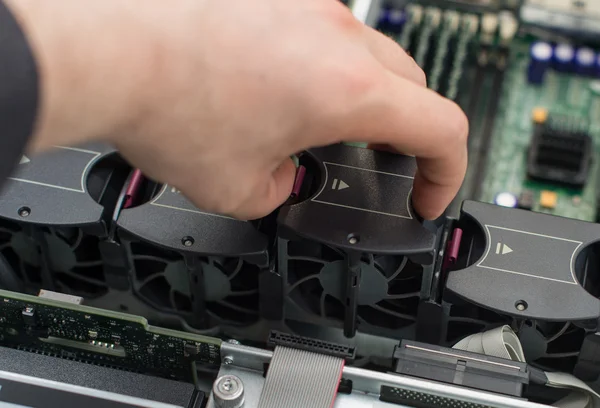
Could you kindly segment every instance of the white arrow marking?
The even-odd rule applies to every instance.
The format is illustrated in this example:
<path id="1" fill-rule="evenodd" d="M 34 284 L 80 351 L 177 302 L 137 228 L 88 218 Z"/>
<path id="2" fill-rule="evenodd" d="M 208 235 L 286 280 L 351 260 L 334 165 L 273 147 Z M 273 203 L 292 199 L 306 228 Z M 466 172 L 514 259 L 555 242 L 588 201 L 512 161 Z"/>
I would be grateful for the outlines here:
<path id="1" fill-rule="evenodd" d="M 21 159 L 20 158 L 20 163 L 18 164 L 25 164 L 30 162 L 31 160 L 24 155 L 23 155 Z"/>
<path id="2" fill-rule="evenodd" d="M 340 179 L 339 184 L 338 190 L 342 190 L 350 187 L 349 186 L 349 185 L 343 181 L 341 180 Z"/>
<path id="3" fill-rule="evenodd" d="M 508 245 L 504 244 L 502 250 L 502 254 L 507 254 L 513 252 L 513 251 Z"/>

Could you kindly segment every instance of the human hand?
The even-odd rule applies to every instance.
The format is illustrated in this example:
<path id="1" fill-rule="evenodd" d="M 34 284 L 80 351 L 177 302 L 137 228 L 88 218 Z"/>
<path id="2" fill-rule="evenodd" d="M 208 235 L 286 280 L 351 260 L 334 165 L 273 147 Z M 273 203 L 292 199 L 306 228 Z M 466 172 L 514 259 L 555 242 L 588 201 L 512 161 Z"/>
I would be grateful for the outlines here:
<path id="1" fill-rule="evenodd" d="M 290 155 L 308 148 L 350 140 L 389 145 L 397 150 L 417 157 L 419 169 L 413 187 L 413 203 L 419 215 L 429 219 L 439 216 L 458 191 L 466 170 L 468 122 L 458 106 L 427 89 L 424 73 L 406 53 L 391 40 L 358 22 L 338 0 L 173 0 L 149 0 L 142 2 L 131 0 L 55 0 L 49 3 L 32 0 L 9 0 L 9 5 L 16 11 L 31 40 L 42 72 L 42 108 L 33 147 L 43 148 L 53 144 L 71 144 L 101 138 L 116 145 L 127 160 L 153 178 L 176 187 L 202 209 L 247 219 L 263 216 L 284 202 L 291 192 L 295 170 Z"/>

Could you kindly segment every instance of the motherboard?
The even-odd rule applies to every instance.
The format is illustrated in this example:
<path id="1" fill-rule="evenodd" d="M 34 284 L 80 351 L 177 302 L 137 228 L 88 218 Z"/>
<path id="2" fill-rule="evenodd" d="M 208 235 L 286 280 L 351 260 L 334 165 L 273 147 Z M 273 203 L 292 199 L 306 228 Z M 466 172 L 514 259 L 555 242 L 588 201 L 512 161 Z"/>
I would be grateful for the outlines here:
<path id="1" fill-rule="evenodd" d="M 174 187 L 158 183 L 125 162 L 114 148 L 100 145 L 57 147 L 46 154 L 24 157 L 0 196 L 0 346 L 191 383 L 213 382 L 217 371 L 232 372 L 238 364 L 268 378 L 268 360 L 283 347 L 336 359 L 336 376 L 343 364 L 348 370 L 339 382 L 339 394 L 352 394 L 351 378 L 360 370 L 390 379 L 405 375 L 450 384 L 467 377 L 470 388 L 553 405 L 565 395 L 538 389 L 545 374 L 557 372 L 591 385 L 600 382 L 600 243 L 600 12 L 595 1 L 527 0 L 356 0 L 343 2 L 360 18 L 401 45 L 427 73 L 428 87 L 461 106 L 470 120 L 469 165 L 461 191 L 444 216 L 432 221 L 422 220 L 412 207 L 411 194 L 418 163 L 414 157 L 373 150 L 358 142 L 311 148 L 294 156 L 297 174 L 292 195 L 284 205 L 262 220 L 242 221 L 200 210 Z M 466 356 L 478 365 L 464 377 L 462 342 L 494 331 L 512 334 L 518 356 L 508 365 L 519 370 L 518 376 L 496 376 L 499 355 Z M 379 389 L 362 392 L 395 402 L 411 393 L 399 388 L 389 395 Z M 442 398 L 418 402 L 425 408 L 446 400 Z M 446 359 L 440 372 L 440 354 Z M 236 385 L 228 376 L 226 387 Z"/>

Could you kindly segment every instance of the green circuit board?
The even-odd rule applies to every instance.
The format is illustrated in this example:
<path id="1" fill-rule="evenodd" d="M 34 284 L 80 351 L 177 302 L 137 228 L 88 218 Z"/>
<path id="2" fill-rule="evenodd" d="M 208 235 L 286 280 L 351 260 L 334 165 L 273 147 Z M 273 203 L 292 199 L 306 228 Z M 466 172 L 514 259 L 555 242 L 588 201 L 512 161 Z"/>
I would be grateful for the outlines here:
<path id="1" fill-rule="evenodd" d="M 530 42 L 524 39 L 517 39 L 513 44 L 506 74 L 493 134 L 484 178 L 479 199 L 492 203 L 499 192 L 509 192 L 518 196 L 526 189 L 533 193 L 534 201 L 533 210 L 586 221 L 595 221 L 597 214 L 597 201 L 599 191 L 600 151 L 600 81 L 574 74 L 562 74 L 549 69 L 543 85 L 532 85 L 527 82 Z M 560 115 L 587 122 L 594 145 L 592 167 L 587 181 L 583 189 L 574 189 L 555 184 L 529 180 L 527 176 L 527 154 L 534 130 L 532 111 L 537 107 L 546 108 L 550 115 Z M 556 192 L 558 199 L 554 209 L 541 208 L 539 201 L 542 191 Z"/>
<path id="2" fill-rule="evenodd" d="M 65 358 L 179 380 L 192 383 L 196 382 L 196 364 L 220 366 L 220 339 L 149 326 L 146 318 L 48 299 L 0 290 L 0 345 Z"/>

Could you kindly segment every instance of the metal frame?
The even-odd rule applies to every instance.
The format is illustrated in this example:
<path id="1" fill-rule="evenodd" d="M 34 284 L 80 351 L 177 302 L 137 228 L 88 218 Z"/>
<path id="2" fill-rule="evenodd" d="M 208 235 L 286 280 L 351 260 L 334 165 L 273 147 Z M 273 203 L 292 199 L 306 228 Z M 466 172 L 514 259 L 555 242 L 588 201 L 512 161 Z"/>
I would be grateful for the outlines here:
<path id="1" fill-rule="evenodd" d="M 381 402 L 379 396 L 381 386 L 386 385 L 439 397 L 459 400 L 468 403 L 497 408 L 547 408 L 547 406 L 501 395 L 477 391 L 472 389 L 443 384 L 400 375 L 384 373 L 352 367 L 344 367 L 343 372 L 343 378 L 353 381 L 353 394 L 338 394 L 333 408 L 374 408 L 399 407 L 399 405 Z M 241 379 L 244 385 L 245 402 L 242 408 L 257 408 L 265 381 L 263 375 L 264 365 L 269 363 L 273 355 L 271 351 L 229 343 L 222 343 L 221 354 L 223 363 L 218 376 L 229 375 L 234 375 Z M 206 408 L 219 408 L 215 403 L 211 394 Z"/>

